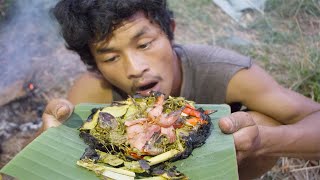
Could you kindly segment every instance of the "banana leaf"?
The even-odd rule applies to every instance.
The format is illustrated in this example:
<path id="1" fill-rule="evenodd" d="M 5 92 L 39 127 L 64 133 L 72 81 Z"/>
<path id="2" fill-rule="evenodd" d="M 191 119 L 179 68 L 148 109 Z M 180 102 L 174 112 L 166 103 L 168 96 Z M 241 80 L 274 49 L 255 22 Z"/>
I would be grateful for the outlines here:
<path id="1" fill-rule="evenodd" d="M 0 171 L 0 172 L 20 179 L 29 180 L 41 180 L 50 179 L 54 180 L 61 179 L 65 180 L 72 179 L 82 180 L 99 179 L 94 173 L 76 165 L 76 161 L 80 158 L 87 146 L 79 137 L 79 133 L 78 129 L 82 123 L 89 115 L 91 108 L 105 106 L 100 104 L 81 104 L 76 106 L 73 115 L 62 125 L 55 128 L 50 128 L 27 146 L 18 154 L 5 166 Z M 210 105 L 198 104 L 197 107 L 201 107 L 207 109 L 217 110 L 217 112 L 210 115 L 213 122 L 213 126 L 211 134 L 204 145 L 194 150 L 188 158 L 174 162 L 178 170 L 184 173 L 191 179 L 206 179 L 210 180 L 217 179 L 228 179 L 226 180 L 238 179 L 237 165 L 233 139 L 232 135 L 222 134 L 217 124 L 217 120 L 221 117 L 226 116 L 231 113 L 228 105 Z"/>

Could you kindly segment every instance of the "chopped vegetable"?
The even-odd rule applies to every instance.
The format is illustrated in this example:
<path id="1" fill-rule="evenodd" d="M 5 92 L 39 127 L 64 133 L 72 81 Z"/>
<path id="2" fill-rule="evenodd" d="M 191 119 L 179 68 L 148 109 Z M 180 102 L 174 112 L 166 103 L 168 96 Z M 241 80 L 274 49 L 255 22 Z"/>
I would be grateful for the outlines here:
<path id="1" fill-rule="evenodd" d="M 92 161 L 87 159 L 85 160 L 81 160 L 77 161 L 77 165 L 84 167 L 95 172 L 99 175 L 103 174 L 106 171 L 111 171 L 116 173 L 121 174 L 132 177 L 135 177 L 135 173 L 130 171 L 118 168 L 115 168 L 102 165 L 98 164 L 96 164 Z"/>
<path id="2" fill-rule="evenodd" d="M 154 165 L 155 165 L 168 160 L 170 159 L 179 153 L 181 151 L 175 150 L 177 149 L 173 149 L 171 150 L 166 152 L 162 154 L 156 156 L 152 158 L 148 159 L 149 163 L 151 166 Z"/>
<path id="3" fill-rule="evenodd" d="M 104 171 L 102 175 L 109 178 L 116 180 L 134 180 L 134 177 L 128 176 L 122 174 L 116 173 L 112 171 Z"/>

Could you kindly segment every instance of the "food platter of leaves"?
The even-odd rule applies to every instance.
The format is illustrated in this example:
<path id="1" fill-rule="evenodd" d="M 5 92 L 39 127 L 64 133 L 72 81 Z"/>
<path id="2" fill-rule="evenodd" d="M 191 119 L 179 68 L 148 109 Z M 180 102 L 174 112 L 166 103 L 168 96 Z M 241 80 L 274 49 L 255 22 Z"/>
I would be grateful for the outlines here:
<path id="1" fill-rule="evenodd" d="M 191 154 L 194 149 L 203 145 L 210 134 L 210 130 L 212 125 L 209 114 L 215 111 L 206 111 L 201 108 L 196 109 L 193 102 L 180 97 L 168 97 L 166 100 L 164 94 L 157 92 L 151 92 L 149 97 L 136 96 L 130 97 L 124 101 L 113 102 L 110 106 L 99 108 L 93 108 L 90 115 L 80 128 L 80 136 L 88 146 L 77 164 L 94 172 L 101 177 L 106 177 L 114 179 L 135 179 L 151 177 L 156 177 L 164 179 L 189 179 L 186 176 L 170 163 L 171 162 L 187 158 Z"/>

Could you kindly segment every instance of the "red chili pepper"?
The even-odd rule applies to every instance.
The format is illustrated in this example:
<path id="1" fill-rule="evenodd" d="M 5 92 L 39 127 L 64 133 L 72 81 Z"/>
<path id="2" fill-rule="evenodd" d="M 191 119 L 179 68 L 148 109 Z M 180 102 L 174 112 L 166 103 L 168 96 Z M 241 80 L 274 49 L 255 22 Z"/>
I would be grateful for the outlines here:
<path id="1" fill-rule="evenodd" d="M 217 111 L 218 110 L 206 110 L 205 109 L 204 114 L 209 115 Z"/>
<path id="2" fill-rule="evenodd" d="M 194 109 L 191 109 L 187 107 L 185 107 L 182 112 L 190 116 L 193 116 L 199 118 L 201 117 L 201 113 L 198 111 Z"/>
<path id="3" fill-rule="evenodd" d="M 205 124 L 209 123 L 201 118 L 193 117 L 188 119 L 185 121 L 193 126 L 196 126 L 198 124 Z"/>
<path id="4" fill-rule="evenodd" d="M 185 121 L 193 126 L 196 126 L 199 121 L 199 118 L 194 117 L 192 118 L 188 119 Z"/>
<path id="5" fill-rule="evenodd" d="M 195 107 L 191 106 L 193 105 L 187 104 L 186 103 L 185 107 L 195 110 Z"/>
<path id="6" fill-rule="evenodd" d="M 144 157 L 137 155 L 139 154 L 137 154 L 133 152 L 128 153 L 131 154 L 129 155 L 136 159 L 142 159 Z"/>
<path id="7" fill-rule="evenodd" d="M 186 107 L 181 111 L 184 113 L 188 115 L 189 115 L 189 114 L 191 110 L 191 109 Z"/>
<path id="8" fill-rule="evenodd" d="M 175 129 L 180 128 L 183 126 L 183 123 L 174 123 L 173 126 Z"/>

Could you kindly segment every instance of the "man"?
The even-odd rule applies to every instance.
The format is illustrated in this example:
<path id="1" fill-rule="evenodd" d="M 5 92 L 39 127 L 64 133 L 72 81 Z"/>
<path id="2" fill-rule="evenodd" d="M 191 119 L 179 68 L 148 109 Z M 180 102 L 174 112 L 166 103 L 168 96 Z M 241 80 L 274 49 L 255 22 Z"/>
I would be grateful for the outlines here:
<path id="1" fill-rule="evenodd" d="M 165 0 L 61 0 L 53 10 L 54 14 L 61 26 L 62 33 L 69 49 L 77 52 L 83 61 L 91 72 L 84 74 L 76 81 L 69 93 L 68 100 L 54 100 L 49 103 L 43 115 L 43 126 L 40 132 L 50 127 L 58 125 L 72 113 L 73 105 L 83 102 L 106 103 L 126 97 L 135 93 L 146 95 L 152 90 L 159 91 L 172 96 L 183 96 L 198 103 L 226 103 L 230 104 L 234 113 L 220 120 L 219 125 L 222 131 L 226 133 L 233 133 L 238 160 L 240 177 L 246 179 L 260 175 L 273 165 L 278 156 L 320 159 L 320 132 L 318 128 L 320 124 L 320 105 L 305 97 L 280 86 L 263 70 L 252 62 L 251 59 L 231 51 L 215 47 L 196 45 L 181 46 L 173 44 L 173 33 L 175 26 L 172 14 L 167 8 Z M 238 111 L 241 105 L 245 106 L 249 111 Z"/>

